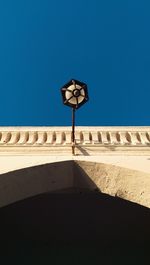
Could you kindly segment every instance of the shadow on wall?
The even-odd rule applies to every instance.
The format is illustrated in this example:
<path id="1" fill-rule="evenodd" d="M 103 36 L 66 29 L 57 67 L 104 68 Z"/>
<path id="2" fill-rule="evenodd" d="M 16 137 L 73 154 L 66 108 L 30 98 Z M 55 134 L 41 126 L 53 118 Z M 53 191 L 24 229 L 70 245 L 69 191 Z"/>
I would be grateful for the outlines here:
<path id="1" fill-rule="evenodd" d="M 91 190 L 95 190 L 97 187 L 95 183 L 90 179 L 81 167 L 77 165 L 74 161 L 62 161 L 64 162 L 59 162 L 30 167 L 19 170 L 14 171 L 3 174 L 0 175 L 0 207 L 6 206 L 15 202 L 31 197 L 41 194 L 49 193 L 58 191 L 58 192 L 72 188 L 75 189 L 81 188 Z"/>
<path id="2" fill-rule="evenodd" d="M 112 240 L 117 239 L 145 240 L 150 238 L 150 231 L 149 227 L 150 221 L 150 210 L 140 205 L 118 198 L 112 197 L 101 192 L 96 185 L 86 173 L 81 166 L 73 161 L 68 161 L 43 165 L 19 170 L 1 175 L 0 182 L 0 200 L 5 206 L 0 208 L 0 230 L 1 237 L 7 238 L 45 240 L 58 241 L 69 240 L 99 240 L 107 243 Z"/>
<path id="3" fill-rule="evenodd" d="M 150 231 L 149 227 L 150 221 L 150 210 L 140 205 L 101 193 L 95 184 L 80 166 L 72 161 L 51 164 L 35 167 L 4 174 L 0 179 L 1 191 L 5 186 L 5 193 L 2 194 L 3 202 L 9 200 L 8 205 L 0 208 L 0 238 L 3 246 L 1 249 L 6 265 L 6 259 L 9 255 L 15 259 L 15 264 L 20 264 L 21 260 L 25 264 L 44 264 L 44 262 L 51 262 L 51 264 L 100 264 L 100 260 L 104 264 L 145 264 L 147 254 L 149 250 L 149 245 Z M 24 190 L 24 199 L 18 198 Z M 15 200 L 17 201 L 10 204 L 10 199 Z M 12 196 L 16 192 L 16 197 Z"/>
<path id="4" fill-rule="evenodd" d="M 39 195 L 35 197 L 24 200 L 0 209 L 0 229 L 2 248 L 1 260 L 5 252 L 4 260 L 6 265 L 6 260 L 10 255 L 11 261 L 16 262 L 14 264 L 82 264 L 135 264 L 145 264 L 149 255 L 149 239 L 150 233 L 149 229 L 150 217 L 150 213 L 148 209 L 143 207 L 123 200 L 118 198 L 114 198 L 98 192 L 89 192 L 81 190 L 77 192 L 73 190 L 69 190 L 61 193 L 47 194 Z"/>
<path id="5" fill-rule="evenodd" d="M 87 240 L 85 241 L 91 240 L 103 242 L 108 242 L 119 239 L 128 240 L 144 240 L 150 238 L 150 231 L 149 227 L 150 221 L 150 213 L 149 209 L 127 201 L 109 196 L 96 191 L 91 192 L 86 190 L 77 190 L 71 189 L 57 193 L 49 193 L 36 196 L 13 204 L 0 209 L 0 230 L 1 238 L 10 239 L 22 239 L 45 240 L 49 240 L 53 242 L 58 241 Z"/>

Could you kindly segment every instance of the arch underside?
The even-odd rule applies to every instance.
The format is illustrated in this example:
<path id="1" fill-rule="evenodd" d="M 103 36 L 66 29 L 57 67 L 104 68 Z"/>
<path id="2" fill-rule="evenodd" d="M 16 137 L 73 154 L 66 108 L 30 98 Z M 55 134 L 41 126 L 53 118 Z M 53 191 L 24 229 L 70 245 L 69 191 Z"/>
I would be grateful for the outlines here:
<path id="1" fill-rule="evenodd" d="M 7 173 L 0 176 L 0 201 L 1 205 L 0 212 L 0 228 L 1 238 L 36 239 L 49 240 L 53 241 L 58 240 L 99 240 L 104 243 L 116 239 L 125 239 L 142 240 L 149 239 L 150 233 L 149 234 L 150 212 L 149 207 L 144 207 L 144 200 L 140 199 L 138 192 L 145 191 L 140 197 L 144 196 L 149 188 L 149 174 L 105 164 L 79 161 L 65 161 L 27 168 Z M 149 203 L 148 197 L 145 197 L 145 202 Z"/>
<path id="2" fill-rule="evenodd" d="M 84 161 L 74 161 L 70 160 L 70 161 L 57 162 L 30 167 L 6 173 L 0 175 L 0 207 L 6 206 L 13 203 L 41 194 L 49 193 L 72 192 L 77 192 L 81 191 L 88 192 L 98 191 L 102 193 L 127 200 L 150 208 L 150 197 L 149 193 L 150 187 L 150 174 L 143 172 L 129 169 L 109 164 L 100 163 Z"/>

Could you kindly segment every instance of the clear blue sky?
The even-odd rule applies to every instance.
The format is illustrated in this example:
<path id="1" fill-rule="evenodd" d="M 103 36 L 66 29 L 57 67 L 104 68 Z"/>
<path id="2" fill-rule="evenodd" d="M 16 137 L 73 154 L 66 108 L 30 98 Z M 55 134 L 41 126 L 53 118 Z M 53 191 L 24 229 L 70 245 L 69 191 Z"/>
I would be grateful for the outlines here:
<path id="1" fill-rule="evenodd" d="M 0 125 L 65 125 L 71 125 L 71 109 L 63 105 L 60 93 L 61 86 L 74 77 L 88 84 L 90 101 L 77 111 L 77 125 L 150 125 L 150 10 L 150 0 L 140 0 L 56 0 L 0 0 L 0 94 L 1 98 L 0 111 Z"/>

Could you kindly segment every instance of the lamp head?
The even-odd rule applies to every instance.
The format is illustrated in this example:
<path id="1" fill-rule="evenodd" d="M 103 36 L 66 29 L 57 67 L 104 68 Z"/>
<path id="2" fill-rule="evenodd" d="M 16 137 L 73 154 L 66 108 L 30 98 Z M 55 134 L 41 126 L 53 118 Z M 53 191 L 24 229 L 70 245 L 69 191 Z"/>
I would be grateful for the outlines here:
<path id="1" fill-rule="evenodd" d="M 64 104 L 75 109 L 77 109 L 79 108 L 89 100 L 87 86 L 86 84 L 77 80 L 74 79 L 70 81 L 61 88 L 61 90 L 63 101 Z"/>

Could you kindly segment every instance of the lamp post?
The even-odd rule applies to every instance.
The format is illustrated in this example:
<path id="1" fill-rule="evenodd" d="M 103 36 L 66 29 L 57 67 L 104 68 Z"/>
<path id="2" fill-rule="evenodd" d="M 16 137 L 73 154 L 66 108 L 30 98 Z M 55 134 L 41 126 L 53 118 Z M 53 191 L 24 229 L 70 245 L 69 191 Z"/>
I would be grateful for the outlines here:
<path id="1" fill-rule="evenodd" d="M 77 80 L 73 79 L 67 83 L 61 88 L 61 92 L 63 101 L 64 104 L 72 108 L 72 133 L 71 137 L 72 143 L 72 154 L 75 155 L 75 111 L 79 108 L 89 100 L 87 86 L 86 84 Z"/>

